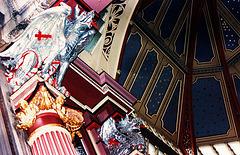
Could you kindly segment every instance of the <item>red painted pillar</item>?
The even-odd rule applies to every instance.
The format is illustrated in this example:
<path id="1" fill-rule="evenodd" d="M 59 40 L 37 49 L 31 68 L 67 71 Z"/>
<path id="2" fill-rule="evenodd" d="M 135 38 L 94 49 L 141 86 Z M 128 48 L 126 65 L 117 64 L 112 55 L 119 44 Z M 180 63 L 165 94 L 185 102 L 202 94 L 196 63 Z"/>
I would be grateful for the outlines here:
<path id="1" fill-rule="evenodd" d="M 52 110 L 48 110 L 48 111 L 38 114 L 35 122 L 31 128 L 29 128 L 27 132 L 29 137 L 28 142 L 32 149 L 32 151 L 34 155 L 53 154 L 75 155 L 76 155 L 76 152 L 72 143 L 71 136 L 67 129 L 63 126 L 63 122 L 62 121 L 56 112 Z"/>
<path id="2" fill-rule="evenodd" d="M 21 111 L 15 115 L 19 118 L 20 124 L 17 125 L 18 128 L 26 130 L 28 135 L 28 142 L 32 149 L 32 153 L 35 155 L 51 155 L 55 154 L 68 155 L 77 155 L 76 151 L 72 143 L 72 137 L 76 134 L 81 135 L 78 131 L 81 127 L 83 123 L 82 113 L 76 110 L 61 106 L 64 104 L 64 98 L 61 94 L 55 99 L 49 92 L 45 86 L 41 85 L 33 91 L 34 93 L 29 97 L 30 101 L 29 102 L 25 100 L 21 99 L 18 103 Z"/>

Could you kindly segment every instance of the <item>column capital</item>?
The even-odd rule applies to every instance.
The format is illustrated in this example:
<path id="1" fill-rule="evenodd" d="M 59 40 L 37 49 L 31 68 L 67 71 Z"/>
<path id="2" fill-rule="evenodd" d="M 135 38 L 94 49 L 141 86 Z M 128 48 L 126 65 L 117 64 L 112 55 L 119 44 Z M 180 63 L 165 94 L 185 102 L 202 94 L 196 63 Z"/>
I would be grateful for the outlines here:
<path id="1" fill-rule="evenodd" d="M 21 111 L 16 115 L 20 122 L 21 123 L 16 126 L 20 129 L 27 130 L 29 136 L 37 129 L 45 125 L 54 124 L 62 125 L 63 126 L 71 133 L 73 139 L 76 133 L 77 134 L 81 137 L 81 134 L 77 132 L 81 127 L 83 124 L 84 119 L 82 113 L 76 110 L 66 107 L 63 106 L 65 97 L 63 95 L 59 95 L 56 97 L 52 96 L 45 85 L 40 85 L 33 93 L 28 99 L 29 101 L 22 99 L 18 102 L 19 107 Z"/>

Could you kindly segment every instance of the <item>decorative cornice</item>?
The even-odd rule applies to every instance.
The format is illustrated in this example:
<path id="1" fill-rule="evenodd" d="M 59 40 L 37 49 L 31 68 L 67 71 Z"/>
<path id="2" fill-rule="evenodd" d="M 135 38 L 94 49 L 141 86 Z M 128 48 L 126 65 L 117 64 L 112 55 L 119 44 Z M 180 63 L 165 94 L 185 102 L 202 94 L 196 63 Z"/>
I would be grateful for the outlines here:
<path id="1" fill-rule="evenodd" d="M 56 97 L 62 95 L 61 93 L 50 84 L 48 82 L 44 82 L 44 78 L 43 80 L 40 76 L 37 75 L 35 75 L 20 87 L 15 93 L 10 96 L 11 103 L 13 104 L 15 109 L 19 108 L 18 101 L 23 100 L 27 100 L 35 90 L 38 84 L 39 86 L 41 82 L 43 84 L 44 84 L 52 94 Z M 65 99 L 65 96 L 64 97 Z"/>
<path id="2" fill-rule="evenodd" d="M 110 86 L 116 91 L 119 93 L 130 102 L 131 102 L 131 104 L 135 103 L 137 100 L 134 96 L 125 89 L 118 83 L 105 72 L 103 72 L 99 75 L 81 60 L 78 57 L 70 67 L 72 67 L 74 65 L 80 69 L 86 74 L 90 77 L 96 82 L 100 85 L 103 86 L 104 84 L 108 84 Z"/>

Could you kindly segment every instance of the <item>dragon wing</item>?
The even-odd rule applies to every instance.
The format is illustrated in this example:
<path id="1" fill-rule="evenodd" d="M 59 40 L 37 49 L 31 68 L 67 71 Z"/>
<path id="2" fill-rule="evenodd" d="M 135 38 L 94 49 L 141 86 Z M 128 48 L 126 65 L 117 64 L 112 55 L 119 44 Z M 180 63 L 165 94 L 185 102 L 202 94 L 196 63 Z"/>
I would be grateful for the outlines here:
<path id="1" fill-rule="evenodd" d="M 9 57 L 14 58 L 16 63 L 17 62 L 23 53 L 28 50 L 33 50 L 41 56 L 42 60 L 46 58 L 51 53 L 59 51 L 64 47 L 66 43 L 66 39 L 64 35 L 64 28 L 67 17 L 70 13 L 71 9 L 68 5 L 64 4 L 60 5 L 62 6 L 55 7 L 44 11 L 35 17 L 32 18 L 32 21 L 21 35 L 15 40 L 13 45 L 8 49 L 0 54 L 0 57 Z M 51 35 L 51 38 L 40 38 L 40 40 L 35 36 L 40 33 L 38 32 L 40 31 L 42 35 L 43 34 Z"/>

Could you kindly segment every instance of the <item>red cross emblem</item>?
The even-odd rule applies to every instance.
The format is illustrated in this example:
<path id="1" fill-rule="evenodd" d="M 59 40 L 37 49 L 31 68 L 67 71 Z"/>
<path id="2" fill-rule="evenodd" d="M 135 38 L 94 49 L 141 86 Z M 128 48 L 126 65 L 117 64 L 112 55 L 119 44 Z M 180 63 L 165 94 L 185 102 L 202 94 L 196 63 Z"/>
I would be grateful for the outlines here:
<path id="1" fill-rule="evenodd" d="M 109 144 L 111 147 L 114 143 L 114 145 L 119 145 L 120 143 L 115 141 L 114 138 L 110 138 L 112 139 L 108 139 Z"/>
<path id="2" fill-rule="evenodd" d="M 38 39 L 39 42 L 41 39 L 42 38 L 51 38 L 52 36 L 51 35 L 43 34 L 42 35 L 41 31 L 38 31 L 38 34 L 35 34 L 35 37 L 39 38 Z"/>

